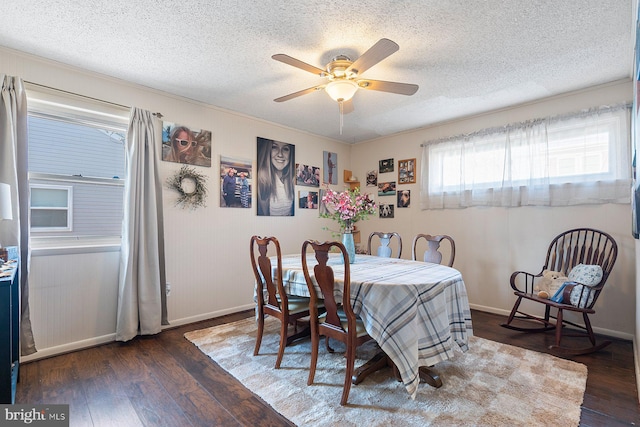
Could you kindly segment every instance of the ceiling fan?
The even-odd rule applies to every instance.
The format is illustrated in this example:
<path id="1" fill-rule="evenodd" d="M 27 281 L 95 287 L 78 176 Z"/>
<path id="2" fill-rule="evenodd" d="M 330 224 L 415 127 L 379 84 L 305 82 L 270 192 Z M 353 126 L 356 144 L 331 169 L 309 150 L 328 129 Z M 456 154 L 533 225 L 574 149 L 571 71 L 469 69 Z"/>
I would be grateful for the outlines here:
<path id="1" fill-rule="evenodd" d="M 388 39 L 382 38 L 353 62 L 348 56 L 340 55 L 335 57 L 326 65 L 326 69 L 319 68 L 284 54 L 277 54 L 272 56 L 273 59 L 325 78 L 327 82 L 277 98 L 273 101 L 278 102 L 287 101 L 312 92 L 324 89 L 330 97 L 340 104 L 341 109 L 352 110 L 351 99 L 358 89 L 373 90 L 405 95 L 413 95 L 418 89 L 418 85 L 360 78 L 361 74 L 390 55 L 399 50 L 399 45 Z M 348 104 L 343 107 L 343 102 Z"/>

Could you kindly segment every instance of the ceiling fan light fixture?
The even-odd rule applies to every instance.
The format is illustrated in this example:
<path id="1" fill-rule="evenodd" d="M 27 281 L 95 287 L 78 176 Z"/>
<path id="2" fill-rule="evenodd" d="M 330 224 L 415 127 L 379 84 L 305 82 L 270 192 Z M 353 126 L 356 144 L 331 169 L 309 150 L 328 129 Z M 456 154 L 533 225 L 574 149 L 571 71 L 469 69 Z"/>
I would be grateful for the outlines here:
<path id="1" fill-rule="evenodd" d="M 350 100 L 354 95 L 358 88 L 358 85 L 354 81 L 350 80 L 335 80 L 326 85 L 326 91 L 332 99 L 338 102 L 342 102 Z"/>

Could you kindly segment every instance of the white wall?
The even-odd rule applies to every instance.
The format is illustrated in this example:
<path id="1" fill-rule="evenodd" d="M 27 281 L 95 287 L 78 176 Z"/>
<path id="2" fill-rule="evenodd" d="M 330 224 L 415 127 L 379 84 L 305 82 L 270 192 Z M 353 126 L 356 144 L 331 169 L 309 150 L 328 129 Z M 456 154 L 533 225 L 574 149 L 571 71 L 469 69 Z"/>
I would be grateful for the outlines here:
<path id="1" fill-rule="evenodd" d="M 396 209 L 394 219 L 374 219 L 357 224 L 365 237 L 372 231 L 398 231 L 404 238 L 403 258 L 411 258 L 411 240 L 417 233 L 450 234 L 456 242 L 456 258 L 454 266 L 462 272 L 468 292 L 471 307 L 506 314 L 511 310 L 515 298 L 509 285 L 509 277 L 513 271 L 522 270 L 538 273 L 541 269 L 549 242 L 559 233 L 570 228 L 588 226 L 604 230 L 615 238 L 619 247 L 618 259 L 605 289 L 595 306 L 596 314 L 591 317 L 594 330 L 632 340 L 635 332 L 635 282 L 636 266 L 635 244 L 631 232 L 631 216 L 630 205 L 604 205 L 565 207 L 478 208 L 421 211 L 419 207 L 419 184 L 403 184 L 396 189 L 411 189 L 412 205 L 409 209 Z M 364 177 L 369 170 L 377 170 L 379 159 L 395 158 L 396 166 L 398 160 L 416 158 L 419 171 L 421 166 L 421 144 L 436 139 L 534 118 L 576 111 L 589 107 L 632 101 L 632 83 L 624 81 L 531 104 L 414 131 L 355 145 L 352 149 L 352 171 L 359 177 Z M 378 182 L 397 181 L 397 170 L 392 173 L 379 174 Z M 395 203 L 395 197 L 375 197 L 379 203 Z M 374 187 L 364 188 L 370 192 L 375 192 Z"/>
<path id="2" fill-rule="evenodd" d="M 252 276 L 248 261 L 249 237 L 254 234 L 275 235 L 280 239 L 284 252 L 298 252 L 302 241 L 308 238 L 327 240 L 331 233 L 321 230 L 330 220 L 320 219 L 316 210 L 296 210 L 296 217 L 257 217 L 254 210 L 219 208 L 218 164 L 220 155 L 251 159 L 255 160 L 256 137 L 260 136 L 295 144 L 297 162 L 321 166 L 323 149 L 338 153 L 340 178 L 344 168 L 350 168 L 363 183 L 367 170 L 377 169 L 378 160 L 416 158 L 420 169 L 420 143 L 433 139 L 531 118 L 571 111 L 596 105 L 631 100 L 630 83 L 622 83 L 526 106 L 485 115 L 352 146 L 116 80 L 0 48 L 0 73 L 19 76 L 28 81 L 115 103 L 161 112 L 167 120 L 213 131 L 211 168 L 199 168 L 208 178 L 209 195 L 206 207 L 191 211 L 174 207 L 175 193 L 164 188 L 167 277 L 171 285 L 171 295 L 168 299 L 169 318 L 172 326 L 253 307 Z M 607 333 L 631 339 L 635 323 L 635 246 L 630 233 L 631 219 L 629 205 L 613 205 L 561 208 L 472 209 L 440 211 L 420 211 L 418 183 L 399 187 L 412 189 L 413 205 L 407 209 L 396 209 L 395 219 L 373 219 L 359 223 L 363 239 L 373 230 L 398 231 L 405 239 L 404 257 L 409 259 L 411 238 L 418 232 L 447 233 L 456 238 L 457 250 L 455 267 L 462 271 L 473 307 L 499 312 L 512 308 L 513 296 L 508 285 L 508 277 L 514 269 L 539 270 L 549 239 L 569 227 L 586 225 L 604 229 L 615 237 L 620 247 L 619 257 L 605 292 L 598 302 L 594 326 Z M 31 313 L 38 353 L 27 360 L 113 339 L 115 324 L 117 262 L 113 252 L 102 252 L 71 256 L 49 250 L 33 255 L 31 281 Z M 161 161 L 162 179 L 171 176 L 181 165 Z M 386 203 L 395 203 L 395 198 L 379 198 Z M 396 180 L 396 172 L 381 177 Z"/>

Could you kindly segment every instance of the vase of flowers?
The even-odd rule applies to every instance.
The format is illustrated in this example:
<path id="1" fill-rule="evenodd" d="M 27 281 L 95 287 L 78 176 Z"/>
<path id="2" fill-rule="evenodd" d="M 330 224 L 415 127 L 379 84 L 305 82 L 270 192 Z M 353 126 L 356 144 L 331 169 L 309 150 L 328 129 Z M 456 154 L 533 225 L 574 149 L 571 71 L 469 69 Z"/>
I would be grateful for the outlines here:
<path id="1" fill-rule="evenodd" d="M 329 218 L 337 221 L 339 225 L 343 244 L 347 250 L 349 258 L 349 263 L 355 262 L 355 246 L 353 238 L 353 231 L 354 225 L 357 221 L 365 219 L 370 215 L 375 213 L 376 205 L 369 195 L 360 193 L 359 188 L 337 192 L 327 188 L 326 192 L 322 200 L 325 204 L 329 212 L 321 214 L 322 217 Z"/>

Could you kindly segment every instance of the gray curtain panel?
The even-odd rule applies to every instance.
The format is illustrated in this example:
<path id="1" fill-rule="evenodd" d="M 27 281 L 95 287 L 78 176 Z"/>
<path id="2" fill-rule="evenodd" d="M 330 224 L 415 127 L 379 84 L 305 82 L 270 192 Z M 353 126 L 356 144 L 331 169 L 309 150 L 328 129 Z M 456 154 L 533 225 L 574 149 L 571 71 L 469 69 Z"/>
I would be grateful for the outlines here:
<path id="1" fill-rule="evenodd" d="M 132 107 L 127 138 L 127 152 L 124 213 L 120 261 L 116 340 L 127 341 L 139 334 L 146 335 L 159 333 L 163 325 L 167 323 L 165 261 L 163 215 L 162 188 L 158 170 L 160 144 L 159 129 L 152 114 L 148 111 Z"/>
<path id="2" fill-rule="evenodd" d="M 20 273 L 21 291 L 21 355 L 34 354 L 37 350 L 34 341 L 30 319 L 28 274 L 30 262 L 29 234 L 30 228 L 29 201 L 29 188 L 27 163 L 28 153 L 27 122 L 27 100 L 23 82 L 20 78 L 0 74 L 1 89 L 0 98 L 0 182 L 8 183 L 11 188 L 12 197 L 13 221 L 0 221 L 0 233 L 3 237 L 1 242 L 5 246 L 19 246 L 21 261 Z"/>

